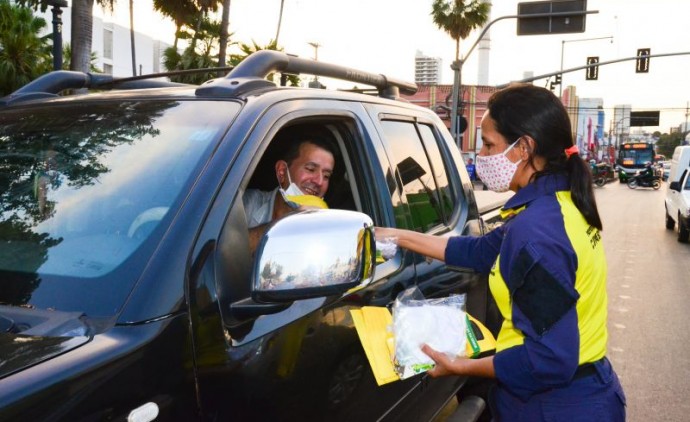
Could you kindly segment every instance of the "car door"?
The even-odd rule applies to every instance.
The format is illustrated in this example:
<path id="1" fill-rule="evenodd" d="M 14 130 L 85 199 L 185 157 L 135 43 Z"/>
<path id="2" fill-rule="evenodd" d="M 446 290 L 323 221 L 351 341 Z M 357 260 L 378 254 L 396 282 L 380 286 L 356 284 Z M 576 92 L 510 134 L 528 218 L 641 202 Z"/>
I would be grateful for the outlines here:
<path id="1" fill-rule="evenodd" d="M 390 160 L 396 183 L 395 188 L 401 194 L 400 209 L 396 214 L 404 214 L 406 218 L 396 218 L 395 222 L 398 227 L 440 236 L 463 235 L 482 235 L 482 225 L 473 202 L 473 196 L 465 188 L 472 185 L 466 173 L 460 170 L 456 163 L 461 163 L 456 152 L 445 139 L 435 118 L 420 111 L 384 106 L 370 106 L 369 111 L 375 121 Z M 451 268 L 442 262 L 411 253 L 415 266 L 415 284 L 426 298 L 444 297 L 453 294 L 465 294 L 467 311 L 485 321 L 488 292 L 486 278 L 468 269 Z M 424 401 L 432 401 L 447 397 L 463 383 L 463 379 L 451 377 L 443 379 L 423 380 Z"/>
<path id="2" fill-rule="evenodd" d="M 410 254 L 400 254 L 376 268 L 375 280 L 367 288 L 345 296 L 297 300 L 286 307 L 252 303 L 249 292 L 254 260 L 249 251 L 247 218 L 242 201 L 242 193 L 254 183 L 256 172 L 266 168 L 262 158 L 268 156 L 272 138 L 285 126 L 300 123 L 321 124 L 332 133 L 339 147 L 339 156 L 335 163 L 343 168 L 337 199 L 331 194 L 331 203 L 370 215 L 377 224 L 393 224 L 393 203 L 403 203 L 399 193 L 384 194 L 390 181 L 382 169 L 390 167 L 373 125 L 360 103 L 322 100 L 296 100 L 270 104 L 250 104 L 244 112 L 248 114 L 257 109 L 255 123 L 242 122 L 227 133 L 228 143 L 244 145 L 233 161 L 210 213 L 196 249 L 198 255 L 190 281 L 191 309 L 200 404 L 213 417 L 230 417 L 240 420 L 419 420 L 419 416 L 437 403 L 420 402 L 422 387 L 421 376 L 377 387 L 352 321 L 350 311 L 367 305 L 390 306 L 395 296 L 389 286 L 413 284 L 415 279 L 414 263 Z M 341 201 L 349 195 L 351 200 Z"/>

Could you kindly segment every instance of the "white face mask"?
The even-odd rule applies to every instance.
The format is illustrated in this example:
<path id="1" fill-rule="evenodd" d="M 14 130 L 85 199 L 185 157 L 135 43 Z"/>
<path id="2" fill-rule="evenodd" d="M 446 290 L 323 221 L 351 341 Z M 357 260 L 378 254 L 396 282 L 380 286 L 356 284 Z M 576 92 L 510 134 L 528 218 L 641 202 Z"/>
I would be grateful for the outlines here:
<path id="1" fill-rule="evenodd" d="M 291 179 L 288 168 L 286 169 L 286 173 L 289 183 L 288 189 L 283 189 L 282 186 L 279 189 L 280 192 L 284 200 L 290 207 L 294 208 L 298 208 L 299 204 L 292 200 L 296 197 L 305 195 L 297 185 L 291 181 Z"/>
<path id="2" fill-rule="evenodd" d="M 305 195 L 297 185 L 291 181 L 291 178 L 288 170 L 286 170 L 286 174 L 288 178 L 289 184 L 288 188 L 282 191 L 286 194 L 284 195 L 293 196 L 298 196 Z"/>
<path id="3" fill-rule="evenodd" d="M 502 153 L 486 156 L 476 156 L 476 170 L 479 177 L 486 186 L 491 190 L 497 192 L 504 192 L 509 190 L 510 185 L 518 166 L 522 160 L 519 160 L 514 163 L 509 160 L 506 155 L 518 142 L 521 139 L 518 139 L 507 149 Z"/>

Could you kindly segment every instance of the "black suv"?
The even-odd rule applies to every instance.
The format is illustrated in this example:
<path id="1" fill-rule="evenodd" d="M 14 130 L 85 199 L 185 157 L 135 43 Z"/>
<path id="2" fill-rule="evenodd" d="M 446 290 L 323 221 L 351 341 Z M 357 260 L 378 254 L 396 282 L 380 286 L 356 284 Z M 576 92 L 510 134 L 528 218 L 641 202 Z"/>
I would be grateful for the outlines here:
<path id="1" fill-rule="evenodd" d="M 375 260 L 373 226 L 396 226 L 444 236 L 482 234 L 484 228 L 461 157 L 442 121 L 432 112 L 399 99 L 399 92 L 414 93 L 414 84 L 266 50 L 250 56 L 226 76 L 195 87 L 158 79 L 122 78 L 62 71 L 47 74 L 0 101 L 0 420 L 323 420 L 431 420 L 468 380 L 456 377 L 432 379 L 425 374 L 377 387 L 348 311 L 369 305 L 389 306 L 401 290 L 416 285 L 428 298 L 466 293 L 468 311 L 485 322 L 490 304 L 485 279 L 466 269 L 454 268 L 402 250 L 383 264 Z M 336 168 L 326 200 L 331 209 L 299 212 L 273 223 L 254 255 L 250 252 L 243 194 L 248 188 L 271 189 L 277 185 L 272 168 L 273 140 L 284 128 L 308 124 L 328 131 L 337 145 Z M 273 72 L 328 76 L 374 86 L 378 94 L 280 87 L 265 78 Z M 66 90 L 78 90 L 76 95 L 56 95 Z M 285 282 L 279 289 L 267 277 Z"/>

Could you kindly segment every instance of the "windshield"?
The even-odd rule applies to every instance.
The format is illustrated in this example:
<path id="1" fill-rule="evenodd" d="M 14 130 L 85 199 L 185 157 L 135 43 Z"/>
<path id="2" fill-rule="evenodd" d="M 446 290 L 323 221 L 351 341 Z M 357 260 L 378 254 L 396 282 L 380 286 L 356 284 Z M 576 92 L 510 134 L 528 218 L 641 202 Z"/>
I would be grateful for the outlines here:
<path id="1" fill-rule="evenodd" d="M 91 316 L 112 316 L 122 305 L 196 175 L 239 108 L 235 102 L 161 101 L 141 102 L 101 102 L 2 111 L 0 117 L 0 303 L 34 308 L 83 312 Z"/>
<path id="2" fill-rule="evenodd" d="M 654 162 L 655 152 L 654 154 L 653 146 L 644 144 L 624 144 L 619 151 L 619 164 L 629 167 L 643 167 L 646 162 Z M 629 149 L 624 148 L 626 145 L 630 147 Z"/>

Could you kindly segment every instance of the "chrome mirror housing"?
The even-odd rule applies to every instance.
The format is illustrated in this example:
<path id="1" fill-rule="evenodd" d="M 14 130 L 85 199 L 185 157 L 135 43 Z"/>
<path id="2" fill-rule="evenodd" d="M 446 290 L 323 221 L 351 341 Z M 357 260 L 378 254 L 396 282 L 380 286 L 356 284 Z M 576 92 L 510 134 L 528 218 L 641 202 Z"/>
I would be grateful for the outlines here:
<path id="1" fill-rule="evenodd" d="M 370 217 L 362 213 L 344 210 L 319 210 L 304 211 L 276 221 L 267 231 L 258 247 L 252 277 L 253 282 L 252 297 L 256 302 L 284 302 L 302 299 L 342 294 L 351 289 L 369 284 L 373 279 L 375 263 L 375 240 L 373 232 L 373 223 Z"/>

